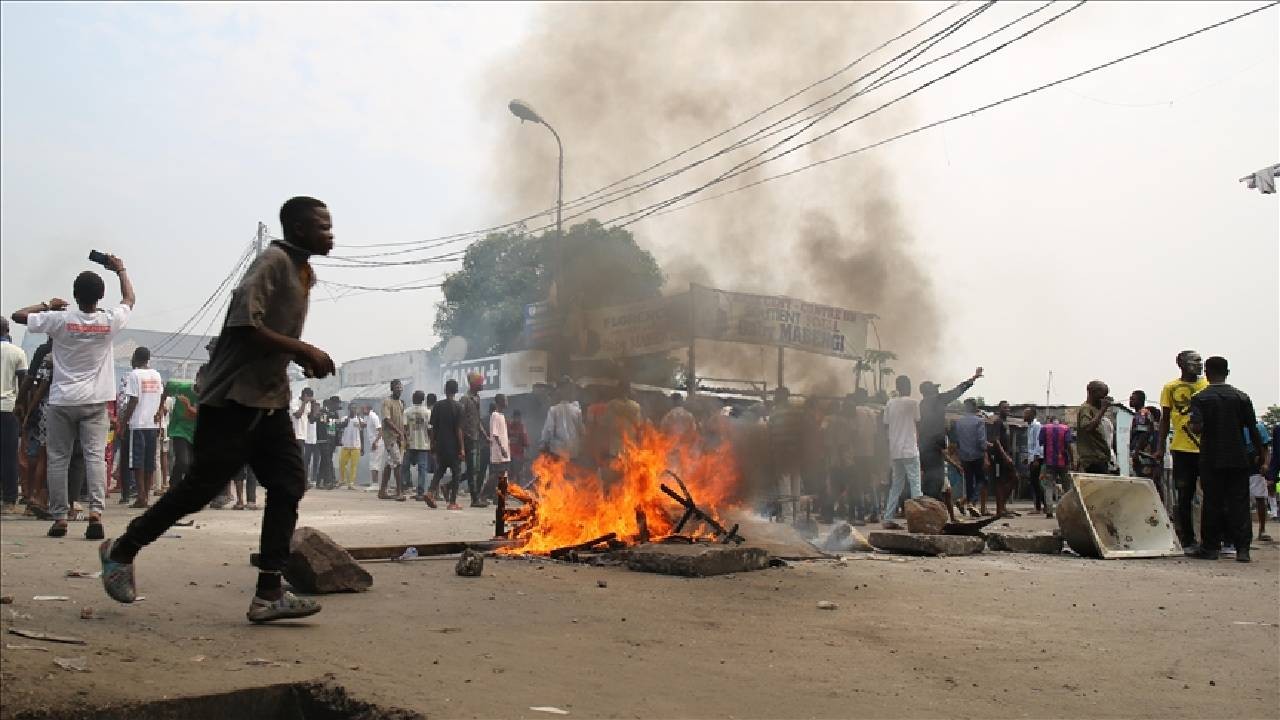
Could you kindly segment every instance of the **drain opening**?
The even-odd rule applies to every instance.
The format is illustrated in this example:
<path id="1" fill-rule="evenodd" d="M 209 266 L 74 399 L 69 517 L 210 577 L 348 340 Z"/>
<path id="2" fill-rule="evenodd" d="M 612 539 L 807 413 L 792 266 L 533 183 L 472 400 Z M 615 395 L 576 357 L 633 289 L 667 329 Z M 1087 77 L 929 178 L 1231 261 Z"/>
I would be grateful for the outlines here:
<path id="1" fill-rule="evenodd" d="M 224 720 L 229 717 L 243 720 L 425 720 L 424 714 L 399 708 L 387 708 L 351 698 L 343 687 L 328 683 L 306 682 L 284 684 L 242 689 L 223 693 L 143 702 L 133 702 L 100 707 L 80 706 L 73 708 L 19 712 L 14 720 Z"/>

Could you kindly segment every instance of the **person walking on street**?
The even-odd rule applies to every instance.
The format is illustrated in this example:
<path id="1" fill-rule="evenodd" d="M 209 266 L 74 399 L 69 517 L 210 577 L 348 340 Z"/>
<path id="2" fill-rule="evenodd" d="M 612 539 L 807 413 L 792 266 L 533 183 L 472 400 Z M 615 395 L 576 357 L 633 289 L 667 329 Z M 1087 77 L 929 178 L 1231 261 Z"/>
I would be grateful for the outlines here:
<path id="1" fill-rule="evenodd" d="M 364 442 L 365 452 L 368 457 L 368 465 L 371 475 L 371 482 L 370 489 L 382 490 L 380 480 L 381 472 L 385 459 L 385 450 L 381 428 L 382 424 L 379 416 L 368 404 L 362 406 L 362 412 L 364 420 Z"/>
<path id="2" fill-rule="evenodd" d="M 480 496 L 484 479 L 480 475 L 483 464 L 480 454 L 482 450 L 487 454 L 489 442 L 488 434 L 483 426 L 479 394 L 483 387 L 484 376 L 478 373 L 472 373 L 467 376 L 468 392 L 460 401 L 462 413 L 462 428 L 464 443 L 465 465 L 465 476 L 470 497 L 470 507 L 487 507 Z"/>
<path id="3" fill-rule="evenodd" d="M 1108 386 L 1100 380 L 1094 380 L 1087 384 L 1087 399 L 1078 409 L 1074 428 L 1077 450 L 1077 466 L 1083 473 L 1100 474 L 1110 474 L 1111 448 L 1102 424 L 1111 403 Z"/>
<path id="4" fill-rule="evenodd" d="M 900 374 L 895 381 L 897 396 L 889 400 L 884 410 L 884 422 L 887 429 L 892 477 L 892 483 L 883 508 L 882 523 L 885 528 L 895 527 L 892 519 L 905 489 L 911 498 L 919 497 L 922 493 L 917 423 L 921 420 L 919 402 L 910 396 L 912 390 L 910 378 Z"/>
<path id="5" fill-rule="evenodd" d="M 17 514 L 17 506 L 19 483 L 19 421 L 14 411 L 19 389 L 28 367 L 28 359 L 25 352 L 11 341 L 9 321 L 0 317 L 0 486 L 3 494 L 0 514 Z"/>
<path id="6" fill-rule="evenodd" d="M 1166 448 L 1170 451 L 1175 499 L 1175 528 L 1186 553 L 1193 554 L 1198 550 L 1193 514 L 1196 495 L 1200 479 L 1200 437 L 1188 428 L 1191 398 L 1209 385 L 1208 381 L 1202 376 L 1203 362 L 1199 353 L 1193 350 L 1184 350 L 1175 357 L 1180 371 L 1179 377 L 1165 384 L 1161 393 L 1160 404 L 1162 413 L 1156 439 L 1156 458 L 1164 458 Z M 1172 440 L 1168 439 L 1172 430 Z"/>
<path id="7" fill-rule="evenodd" d="M 90 271 L 81 272 L 73 284 L 74 310 L 65 301 L 57 298 L 18 310 L 11 316 L 14 322 L 27 326 L 29 331 L 48 335 L 52 341 L 53 373 L 45 419 L 47 427 L 49 512 L 55 520 L 47 533 L 50 537 L 65 537 L 67 530 L 67 518 L 74 498 L 68 496 L 68 473 L 77 443 L 82 448 L 90 497 L 89 522 L 85 535 L 86 539 L 103 539 L 105 535 L 102 518 L 105 508 L 106 477 L 105 450 L 108 425 L 107 404 L 114 396 L 114 366 L 112 358 L 112 341 L 116 334 L 126 326 L 135 303 L 134 290 L 122 260 L 109 254 L 104 264 L 118 275 L 122 299 L 120 304 L 109 310 L 99 308 L 98 304 L 105 295 L 105 283 L 97 273 Z"/>
<path id="8" fill-rule="evenodd" d="M 170 529 L 183 516 L 197 512 L 227 487 L 229 481 L 247 464 L 266 490 L 256 588 L 246 616 L 253 623 L 310 616 L 321 610 L 320 604 L 309 598 L 300 598 L 282 588 L 282 574 L 289 559 L 290 543 L 298 518 L 298 505 L 307 489 L 306 475 L 289 410 L 288 363 L 297 362 L 308 377 L 323 378 L 335 372 L 333 361 L 324 351 L 300 340 L 315 278 L 309 257 L 328 254 L 334 244 L 328 207 L 314 198 L 294 197 L 281 206 L 280 219 L 284 234 L 254 260 L 232 295 L 218 341 L 199 378 L 199 418 L 195 434 L 195 459 L 187 478 L 131 522 L 123 536 L 100 544 L 101 580 L 109 597 L 128 604 L 137 600 L 135 560 L 138 553 Z"/>
<path id="9" fill-rule="evenodd" d="M 392 497 L 399 502 L 407 501 L 407 492 L 402 475 L 403 451 L 407 443 L 404 420 L 404 405 L 400 397 L 402 393 L 402 382 L 397 379 L 390 382 L 390 396 L 383 399 L 382 406 L 382 437 L 385 449 L 385 468 L 379 491 L 379 498 Z M 390 495 L 388 487 L 394 478 L 394 496 Z"/>
<path id="10" fill-rule="evenodd" d="M 159 437 L 159 420 L 163 403 L 163 380 L 156 370 L 149 368 L 150 352 L 147 347 L 139 347 L 134 350 L 131 361 L 133 370 L 126 376 L 126 404 L 121 415 L 120 424 L 127 428 L 128 436 L 130 465 L 129 472 L 133 473 L 137 496 L 131 508 L 147 508 L 150 502 L 156 470 L 157 445 Z"/>
<path id="11" fill-rule="evenodd" d="M 1250 562 L 1250 546 L 1252 535 L 1249 507 L 1249 477 L 1265 470 L 1265 445 L 1259 432 L 1253 404 L 1247 395 L 1227 383 L 1229 368 L 1226 358 L 1215 356 L 1205 360 L 1204 369 L 1209 385 L 1191 398 L 1188 426 L 1200 439 L 1200 470 L 1203 493 L 1201 547 L 1197 558 L 1217 560 L 1224 538 L 1235 544 L 1237 562 Z M 1255 449 L 1251 456 L 1249 446 Z"/>
<path id="12" fill-rule="evenodd" d="M 336 396 L 332 396 L 319 404 L 319 409 L 316 415 L 315 429 L 316 441 L 313 475 L 316 487 L 325 490 L 332 490 L 336 488 L 337 482 L 334 464 L 335 444 L 337 437 L 337 425 L 339 417 L 340 399 Z"/>
<path id="13" fill-rule="evenodd" d="M 445 398 L 437 402 L 432 410 L 430 421 L 430 440 L 432 451 L 435 456 L 435 470 L 428 493 L 432 495 L 436 492 L 446 471 L 450 472 L 450 482 L 444 489 L 444 499 L 449 510 L 462 510 L 457 503 L 458 490 L 462 478 L 461 469 L 465 446 L 462 428 L 462 406 L 454 397 L 458 391 L 458 382 L 450 378 L 444 385 Z"/>

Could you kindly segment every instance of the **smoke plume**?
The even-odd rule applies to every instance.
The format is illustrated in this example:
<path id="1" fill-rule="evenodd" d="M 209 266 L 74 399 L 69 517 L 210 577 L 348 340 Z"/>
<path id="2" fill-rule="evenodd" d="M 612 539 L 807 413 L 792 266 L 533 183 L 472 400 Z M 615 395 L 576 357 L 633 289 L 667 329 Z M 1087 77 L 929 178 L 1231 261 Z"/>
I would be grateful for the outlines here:
<path id="1" fill-rule="evenodd" d="M 913 23 L 908 7 L 897 4 L 715 4 L 597 4 L 542 5 L 532 30 L 510 54 L 494 66 L 481 99 L 499 109 L 511 98 L 525 99 L 558 130 L 566 148 L 566 201 L 610 183 L 725 129 L 841 67 Z M 652 251 L 667 274 L 668 292 L 679 292 L 691 282 L 745 292 L 780 294 L 877 314 L 879 341 L 901 358 L 891 363 L 900 373 L 930 367 L 936 351 L 941 316 L 887 168 L 872 152 L 630 226 L 641 245 Z M 549 206 L 555 199 L 556 144 L 545 129 L 512 121 L 501 126 L 495 168 L 495 201 L 513 213 L 526 214 Z M 786 158 L 703 192 L 699 199 L 883 137 L 910 122 L 909 109 L 897 105 Z M 699 375 L 775 380 L 774 352 L 746 346 L 699 343 Z M 782 138 L 775 136 L 683 174 L 629 200 L 592 212 L 603 221 L 699 184 Z M 786 380 L 793 389 L 830 393 L 850 391 L 853 382 L 848 363 L 788 350 Z M 895 45 L 750 124 L 659 169 L 667 170 L 701 157 L 831 91 L 888 58 Z M 904 83 L 859 99 L 813 131 L 820 131 L 870 109 L 905 90 Z M 876 333 L 869 333 L 868 347 L 876 347 Z"/>

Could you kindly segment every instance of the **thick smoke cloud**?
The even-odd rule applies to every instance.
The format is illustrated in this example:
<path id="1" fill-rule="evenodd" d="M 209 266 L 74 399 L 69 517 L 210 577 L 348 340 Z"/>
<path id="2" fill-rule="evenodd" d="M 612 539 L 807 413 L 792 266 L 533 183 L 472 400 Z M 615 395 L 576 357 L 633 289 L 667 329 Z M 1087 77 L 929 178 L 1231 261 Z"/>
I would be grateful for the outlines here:
<path id="1" fill-rule="evenodd" d="M 603 186 L 712 135 L 835 70 L 914 23 L 909 8 L 895 4 L 600 4 L 552 4 L 542 7 L 532 32 L 491 70 L 481 98 L 498 113 L 510 98 L 526 99 L 558 129 L 566 145 L 566 200 Z M 914 239 L 895 199 L 903 178 L 870 153 L 631 226 L 641 244 L 653 251 L 667 275 L 669 292 L 678 292 L 692 281 L 745 292 L 776 293 L 876 313 L 882 346 L 899 354 L 896 370 L 917 373 L 933 364 L 941 316 Z M 555 198 L 555 142 L 545 130 L 512 120 L 500 127 L 494 166 L 494 202 L 509 212 L 525 214 L 547 207 Z M 911 121 L 909 108 L 899 106 L 706 193 L 710 195 L 881 137 Z M 699 375 L 774 379 L 774 353 L 749 346 L 699 345 Z M 779 139 L 773 137 L 681 175 L 641 195 L 591 213 L 602 221 L 674 194 L 710 178 Z M 799 352 L 787 352 L 787 382 L 794 389 L 847 393 L 853 384 L 849 365 Z M 717 149 L 831 91 L 889 57 L 884 51 L 748 126 L 675 161 L 680 165 Z M 873 107 L 904 90 L 905 83 L 860 99 L 832 119 L 839 122 Z"/>

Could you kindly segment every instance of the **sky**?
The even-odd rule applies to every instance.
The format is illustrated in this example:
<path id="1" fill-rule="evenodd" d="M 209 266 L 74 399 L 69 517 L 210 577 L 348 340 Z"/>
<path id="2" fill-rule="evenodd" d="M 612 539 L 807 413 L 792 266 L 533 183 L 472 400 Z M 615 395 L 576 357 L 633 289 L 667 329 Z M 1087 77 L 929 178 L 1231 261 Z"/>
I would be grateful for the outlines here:
<path id="1" fill-rule="evenodd" d="M 171 331 L 193 314 L 244 251 L 260 220 L 278 235 L 277 207 L 292 194 L 314 194 L 331 206 L 338 246 L 416 240 L 507 222 L 518 215 L 493 184 L 516 119 L 491 98 L 494 84 L 518 88 L 523 63 L 513 53 L 537 31 L 544 8 L 520 4 L 68 4 L 4 3 L 0 10 L 0 305 L 6 311 L 56 295 L 65 296 L 91 248 L 124 257 L 139 293 L 134 327 Z M 1230 358 L 1233 382 L 1263 406 L 1280 401 L 1280 285 L 1280 196 L 1249 191 L 1237 178 L 1280 160 L 1280 11 L 1271 11 L 1051 90 L 873 151 L 898 199 L 945 313 L 940 354 L 923 370 L 940 382 L 959 381 L 980 364 L 988 375 L 976 389 L 988 400 L 1043 401 L 1050 371 L 1052 403 L 1079 403 L 1089 379 L 1104 378 L 1120 400 L 1136 387 L 1153 394 L 1176 373 L 1173 356 L 1184 347 Z M 913 98 L 901 129 L 962 111 L 1260 5 L 1259 3 L 1090 3 L 1042 34 Z M 433 345 L 434 291 L 353 294 L 337 300 L 322 288 L 316 294 L 304 337 L 342 360 Z M 321 269 L 321 278 L 363 286 L 436 281 L 447 265 L 388 269 Z M 663 259 L 662 229 L 712 210 L 709 203 L 630 228 Z M 784 180 L 802 194 L 855 157 Z M 633 149 L 637 168 L 683 148 L 657 144 Z M 942 5 L 903 4 L 902 30 Z M 868 48 L 860 45 L 832 59 L 832 71 Z M 702 63 L 734 64 L 710 48 Z M 836 139 L 825 147 L 835 152 L 858 144 Z M 555 108 L 555 97 L 538 97 L 534 105 Z M 215 331 L 212 317 L 195 330 Z M 551 43 L 540 52 L 569 52 Z"/>

